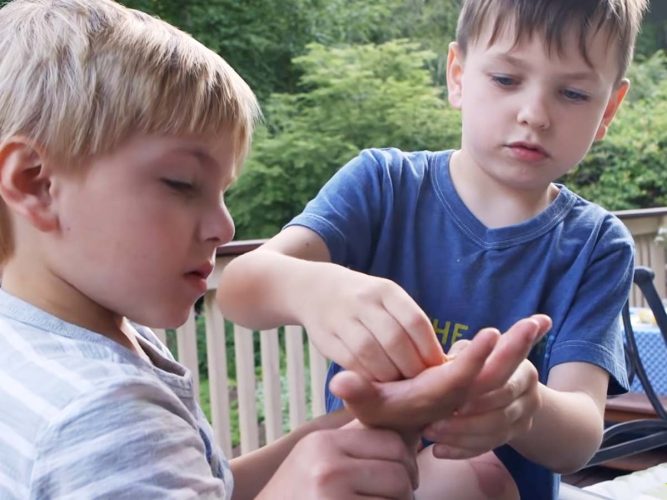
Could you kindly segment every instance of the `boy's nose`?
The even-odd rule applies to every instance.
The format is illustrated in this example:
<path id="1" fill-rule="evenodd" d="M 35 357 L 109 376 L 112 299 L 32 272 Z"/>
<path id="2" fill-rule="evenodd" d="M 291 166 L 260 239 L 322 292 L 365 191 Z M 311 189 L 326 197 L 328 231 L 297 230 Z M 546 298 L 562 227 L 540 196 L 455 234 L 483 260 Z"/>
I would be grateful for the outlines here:
<path id="1" fill-rule="evenodd" d="M 204 219 L 201 226 L 202 238 L 205 241 L 211 241 L 217 246 L 224 244 L 232 240 L 235 232 L 235 228 L 233 220 L 224 202 L 221 201 L 219 205 L 208 213 Z"/>
<path id="2" fill-rule="evenodd" d="M 548 129 L 550 125 L 549 113 L 543 97 L 536 96 L 523 102 L 517 114 L 517 121 L 522 125 L 537 129 Z"/>

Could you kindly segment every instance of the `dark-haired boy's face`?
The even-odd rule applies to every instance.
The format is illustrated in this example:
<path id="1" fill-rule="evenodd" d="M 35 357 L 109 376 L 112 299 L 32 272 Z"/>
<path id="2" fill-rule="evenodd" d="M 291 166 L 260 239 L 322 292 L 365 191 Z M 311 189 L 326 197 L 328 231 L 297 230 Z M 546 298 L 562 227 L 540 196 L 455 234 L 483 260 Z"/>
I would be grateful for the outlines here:
<path id="1" fill-rule="evenodd" d="M 575 34 L 563 37 L 564 43 L 562 52 L 548 50 L 543 40 L 537 35 L 516 43 L 512 30 L 503 30 L 492 45 L 485 42 L 490 36 L 483 33 L 476 42 L 470 44 L 465 56 L 454 43 L 451 48 L 448 69 L 449 102 L 462 111 L 462 158 L 481 176 L 501 187 L 539 192 L 580 162 L 595 139 L 601 139 L 627 89 L 627 84 L 616 85 L 618 70 L 616 52 L 607 42 L 607 37 L 602 32 L 589 38 L 588 53 L 591 66 L 583 57 Z"/>

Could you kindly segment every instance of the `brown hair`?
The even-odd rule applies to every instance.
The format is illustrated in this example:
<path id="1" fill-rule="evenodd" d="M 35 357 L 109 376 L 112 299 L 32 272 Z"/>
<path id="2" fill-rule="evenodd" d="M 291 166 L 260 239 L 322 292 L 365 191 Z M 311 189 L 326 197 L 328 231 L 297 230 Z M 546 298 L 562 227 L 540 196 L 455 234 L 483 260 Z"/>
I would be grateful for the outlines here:
<path id="1" fill-rule="evenodd" d="M 568 28 L 574 27 L 579 35 L 579 48 L 586 62 L 590 64 L 587 49 L 587 37 L 602 30 L 618 49 L 618 81 L 623 77 L 632 59 L 635 41 L 640 25 L 642 17 L 648 6 L 648 0 L 464 0 L 458 22 L 456 39 L 464 55 L 469 44 L 476 41 L 487 26 L 491 26 L 491 36 L 487 44 L 492 44 L 503 29 L 510 25 L 514 27 L 517 43 L 538 33 L 544 36 L 548 50 L 562 51 L 563 39 L 568 33 Z"/>

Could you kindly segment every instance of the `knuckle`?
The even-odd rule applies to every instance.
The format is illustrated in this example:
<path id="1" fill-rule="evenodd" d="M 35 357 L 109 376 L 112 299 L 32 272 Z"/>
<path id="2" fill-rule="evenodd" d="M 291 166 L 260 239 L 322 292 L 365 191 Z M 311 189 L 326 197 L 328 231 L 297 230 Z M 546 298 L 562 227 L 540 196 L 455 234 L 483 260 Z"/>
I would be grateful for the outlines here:
<path id="1" fill-rule="evenodd" d="M 539 375 L 536 367 L 531 363 L 529 365 L 528 380 L 529 384 L 534 385 L 536 385 L 539 381 Z"/>
<path id="2" fill-rule="evenodd" d="M 534 420 L 531 416 L 521 420 L 521 432 L 523 433 L 527 432 L 531 430 L 533 426 Z"/>
<path id="3" fill-rule="evenodd" d="M 515 411 L 511 404 L 510 406 L 505 407 L 501 410 L 501 414 L 503 421 L 508 422 L 513 422 L 517 420 L 518 416 L 517 411 Z"/>
<path id="4" fill-rule="evenodd" d="M 410 331 L 418 331 L 423 325 L 421 316 L 417 314 L 413 313 L 408 315 L 405 320 L 405 324 L 406 328 Z"/>
<path id="5" fill-rule="evenodd" d="M 315 461 L 309 469 L 309 473 L 312 481 L 315 486 L 321 489 L 325 488 L 329 484 L 335 482 L 340 473 L 335 464 L 321 460 Z"/>

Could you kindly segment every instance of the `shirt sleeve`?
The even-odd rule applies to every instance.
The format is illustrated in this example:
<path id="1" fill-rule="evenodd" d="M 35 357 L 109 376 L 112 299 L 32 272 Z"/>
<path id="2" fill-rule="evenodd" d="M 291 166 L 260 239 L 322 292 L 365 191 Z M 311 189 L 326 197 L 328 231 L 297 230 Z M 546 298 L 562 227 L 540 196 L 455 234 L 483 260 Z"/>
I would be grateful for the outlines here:
<path id="1" fill-rule="evenodd" d="M 627 392 L 629 387 L 625 362 L 624 347 L 624 335 L 620 315 L 621 310 L 628 297 L 632 281 L 634 266 L 634 246 L 631 238 L 620 222 L 613 218 L 610 226 L 603 232 L 576 293 L 570 309 L 551 347 L 547 372 L 555 365 L 566 362 L 588 362 L 601 367 L 610 374 L 609 395 Z"/>
<path id="2" fill-rule="evenodd" d="M 38 440 L 38 446 L 31 479 L 31 498 L 132 498 L 151 499 L 230 498 L 232 485 L 215 476 L 206 458 L 205 447 L 194 418 L 176 396 L 158 386 L 141 381 L 124 380 L 121 384 L 97 390 L 72 402 L 44 430 Z"/>
<path id="3" fill-rule="evenodd" d="M 387 174 L 388 153 L 378 150 L 365 150 L 339 170 L 321 189 L 315 198 L 308 203 L 303 212 L 287 224 L 305 226 L 317 233 L 325 242 L 329 250 L 332 262 L 358 269 L 366 269 L 374 247 L 377 243 L 383 204 L 382 197 L 390 192 L 390 179 Z"/>

